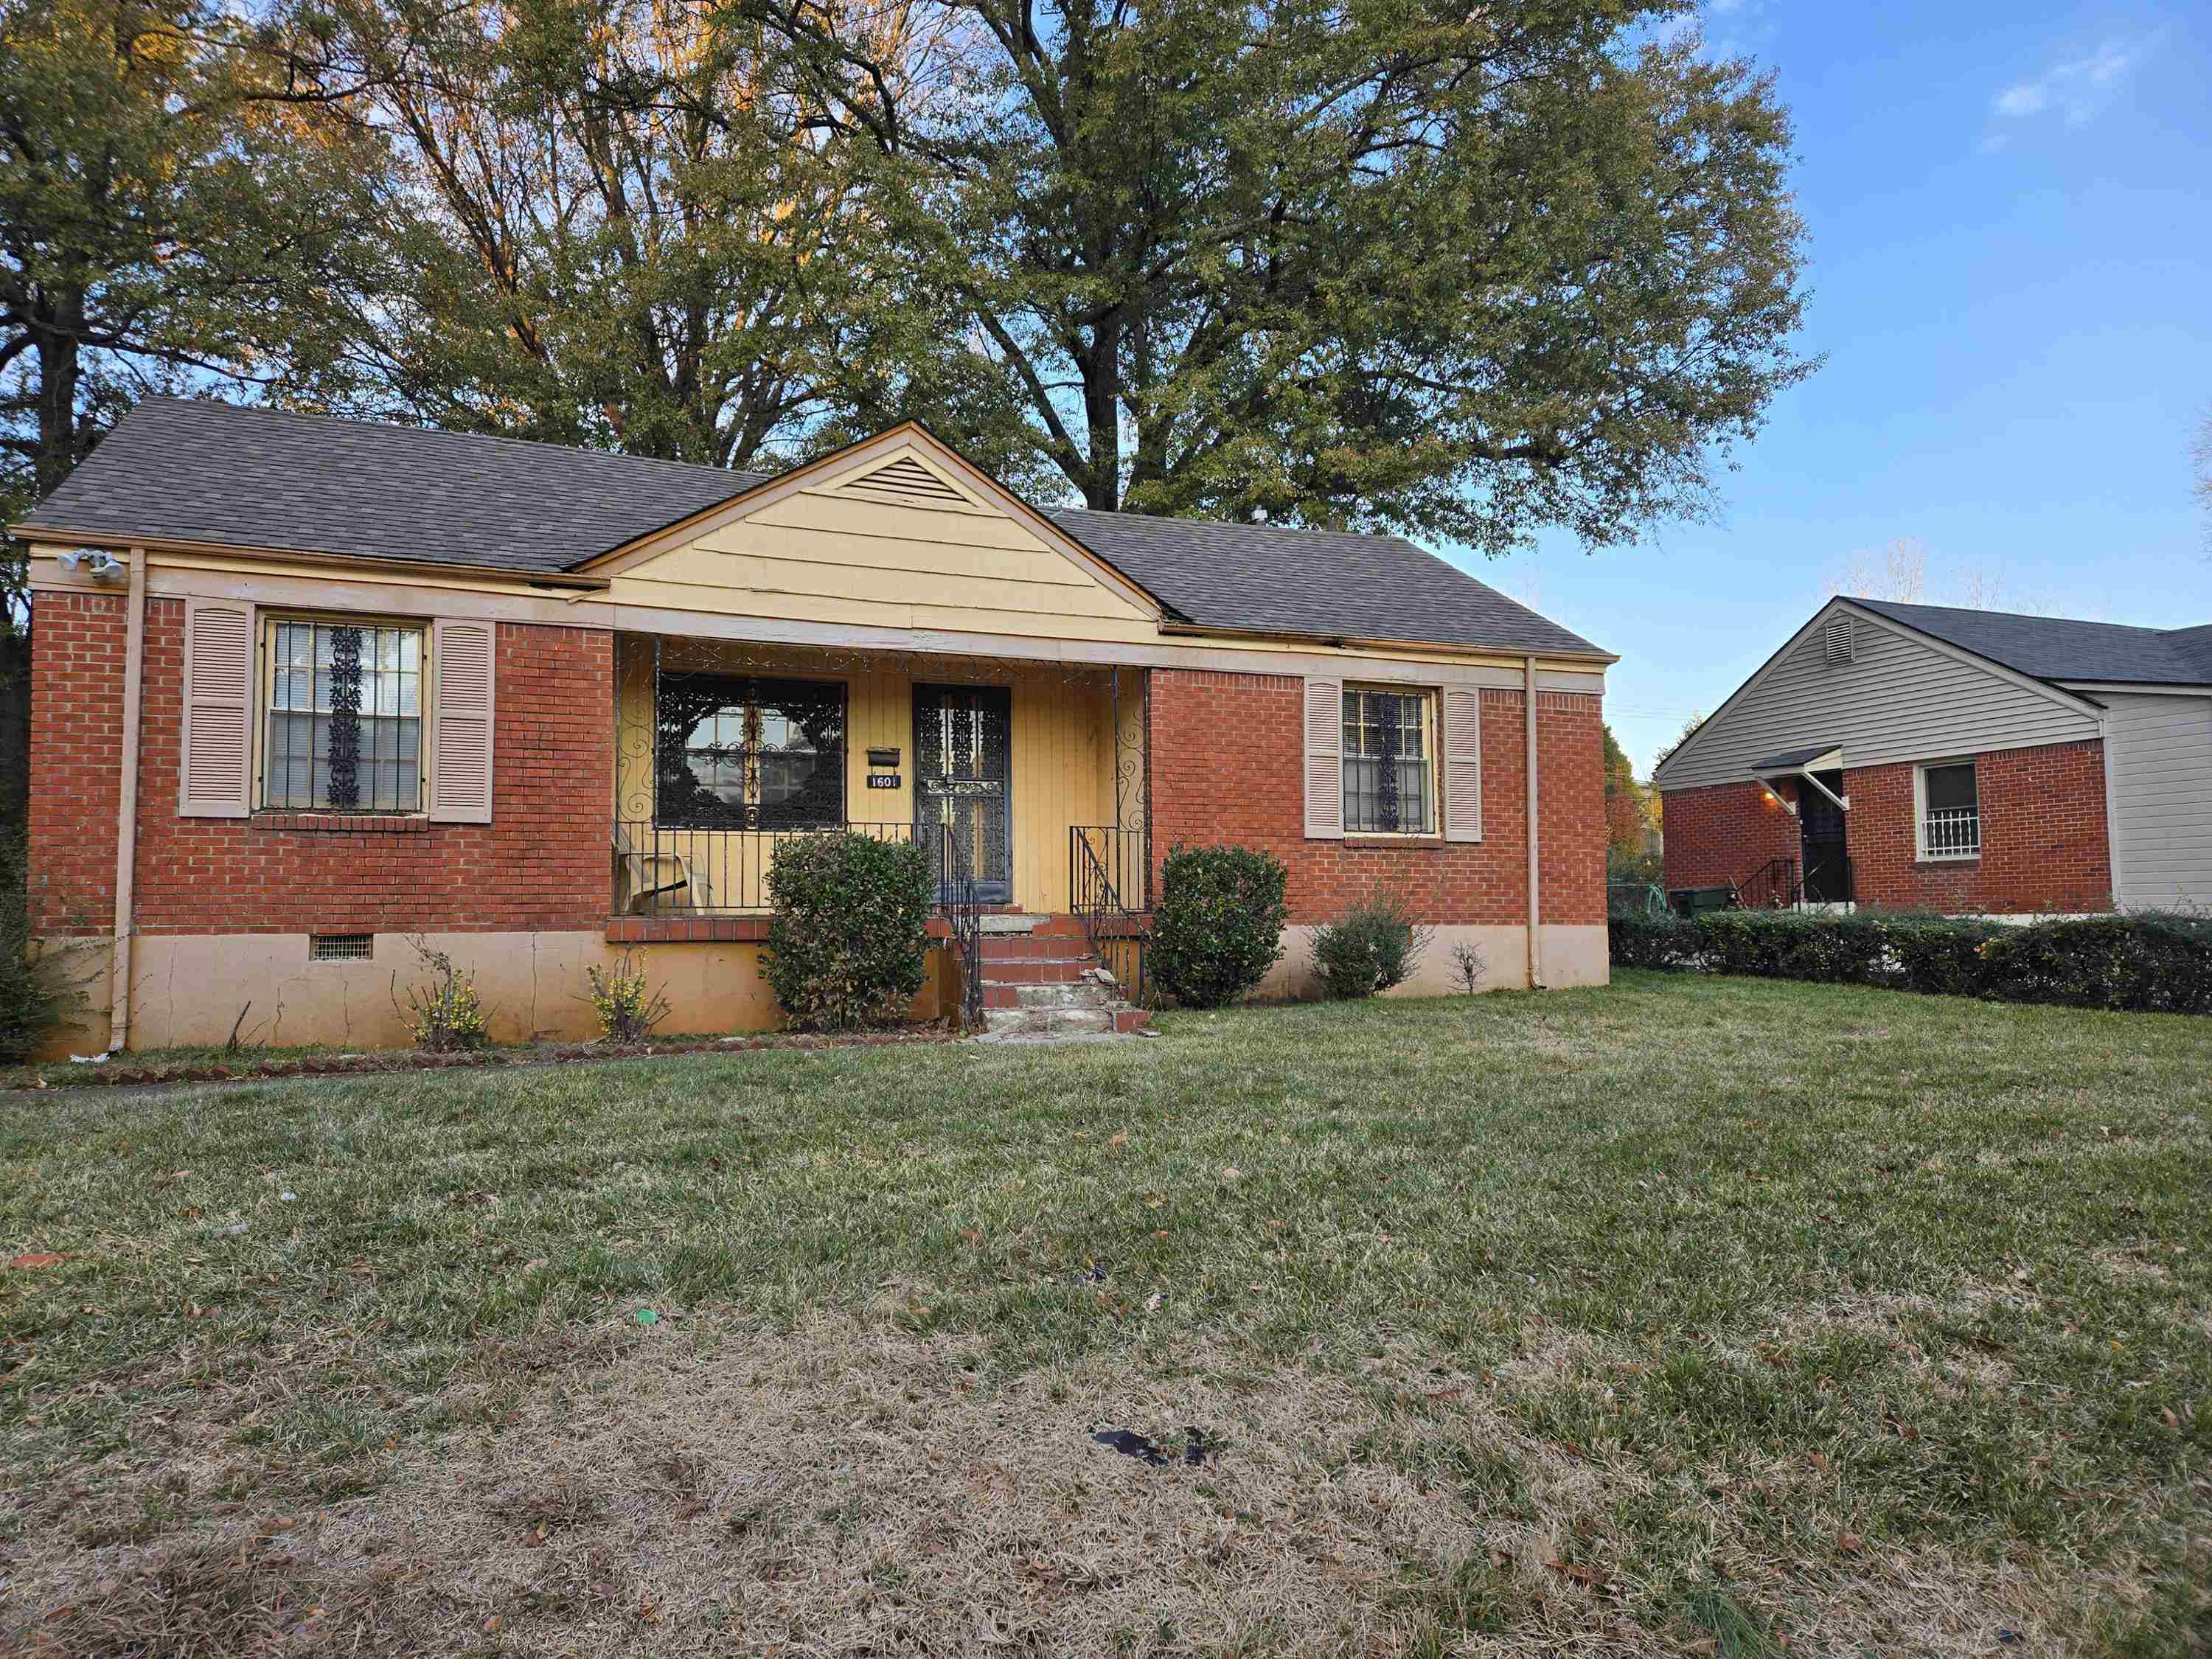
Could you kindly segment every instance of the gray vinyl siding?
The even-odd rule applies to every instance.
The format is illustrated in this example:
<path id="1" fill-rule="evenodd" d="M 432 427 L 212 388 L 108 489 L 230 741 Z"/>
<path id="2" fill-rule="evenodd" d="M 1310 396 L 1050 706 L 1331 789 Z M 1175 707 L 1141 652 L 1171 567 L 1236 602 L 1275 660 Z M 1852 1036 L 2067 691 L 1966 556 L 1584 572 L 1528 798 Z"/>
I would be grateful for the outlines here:
<path id="1" fill-rule="evenodd" d="M 2118 903 L 2130 908 L 2179 908 L 2212 905 L 2212 697 L 2098 693 L 2107 707 L 2107 738 L 2115 833 L 2115 879 Z"/>
<path id="2" fill-rule="evenodd" d="M 1820 623 L 1824 610 L 1729 706 L 1726 706 L 1662 769 L 1658 781 L 1666 790 L 1748 780 L 1753 762 L 1815 744 L 1842 745 L 1846 768 L 2096 738 L 2100 732 L 2094 712 L 2010 678 L 1996 667 L 1953 654 L 1893 624 L 1854 612 L 1856 660 L 1832 667 L 1825 659 Z"/>

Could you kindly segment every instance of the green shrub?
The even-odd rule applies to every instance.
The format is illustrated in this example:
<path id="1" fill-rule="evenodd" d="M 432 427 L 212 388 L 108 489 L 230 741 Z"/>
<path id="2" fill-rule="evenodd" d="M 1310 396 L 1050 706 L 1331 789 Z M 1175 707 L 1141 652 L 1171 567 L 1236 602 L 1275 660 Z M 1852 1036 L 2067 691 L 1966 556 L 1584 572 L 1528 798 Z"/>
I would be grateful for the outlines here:
<path id="1" fill-rule="evenodd" d="M 2012 925 L 1983 920 L 1869 912 L 1845 915 L 1723 910 L 1689 920 L 1614 918 L 1609 924 L 1610 959 L 1625 968 L 1697 968 L 1719 973 L 1880 986 L 1922 992 L 2101 1009 L 2212 1013 L 2212 921 L 2195 916 L 2142 914 Z"/>
<path id="2" fill-rule="evenodd" d="M 1157 984 L 1182 1004 L 1195 1007 L 1223 1006 L 1255 988 L 1283 954 L 1281 938 L 1287 918 L 1287 871 L 1280 861 L 1264 853 L 1232 846 L 1176 847 L 1162 863 L 1162 901 L 1154 918 L 1148 969 Z"/>
<path id="3" fill-rule="evenodd" d="M 449 954 L 432 949 L 418 936 L 408 940 L 430 975 L 428 984 L 409 987 L 405 1013 L 417 1048 L 431 1052 L 450 1052 L 483 1048 L 488 1042 L 488 1020 L 473 984 L 473 971 L 457 969 Z"/>
<path id="4" fill-rule="evenodd" d="M 671 1010 L 664 993 L 648 987 L 643 961 L 626 952 L 612 967 L 604 971 L 596 964 L 587 964 L 592 1002 L 603 1039 L 617 1042 L 635 1042 L 643 1041 Z"/>
<path id="5" fill-rule="evenodd" d="M 793 836 L 777 844 L 766 879 L 773 908 L 767 959 L 761 969 L 793 1027 L 804 1030 L 848 1030 L 902 1021 L 926 980 L 927 929 L 936 882 L 930 849 L 918 842 L 883 841 L 854 832 Z"/>
<path id="6" fill-rule="evenodd" d="M 1887 949 L 1879 927 L 1869 917 L 1791 912 L 1726 911 L 1708 913 L 1698 921 L 1712 970 L 1728 974 L 1863 984 L 1883 983 Z"/>
<path id="7" fill-rule="evenodd" d="M 1695 966 L 1702 949 L 1702 937 L 1694 923 L 1669 915 L 1613 917 L 1608 927 L 1610 960 L 1613 965 L 1626 968 L 1675 969 Z"/>
<path id="8" fill-rule="evenodd" d="M 1316 930 L 1311 946 L 1317 975 L 1329 997 L 1347 1000 L 1363 998 L 1389 989 L 1409 976 L 1432 938 L 1434 929 L 1416 923 L 1401 896 L 1379 887 L 1370 899 L 1347 911 L 1341 920 Z"/>
<path id="9" fill-rule="evenodd" d="M 1984 953 L 1986 992 L 2004 1000 L 2105 1009 L 2198 1013 L 2212 1012 L 2212 949 L 2201 927 L 2164 917 L 2137 918 L 2113 916 L 2051 922 L 2017 930 L 1990 942 Z"/>
<path id="10" fill-rule="evenodd" d="M 0 840 L 0 1061 L 19 1062 L 30 1056 L 58 1024 L 72 995 L 61 981 L 61 960 L 57 953 L 33 951 L 25 884 L 26 856 L 20 836 L 10 835 Z"/>
<path id="11" fill-rule="evenodd" d="M 2006 924 L 1966 919 L 1890 915 L 1879 919 L 1892 957 L 1888 981 L 1900 988 L 1936 994 L 1978 995 L 1984 993 L 1987 972 L 1983 953 L 1989 942 L 2018 931 Z"/>

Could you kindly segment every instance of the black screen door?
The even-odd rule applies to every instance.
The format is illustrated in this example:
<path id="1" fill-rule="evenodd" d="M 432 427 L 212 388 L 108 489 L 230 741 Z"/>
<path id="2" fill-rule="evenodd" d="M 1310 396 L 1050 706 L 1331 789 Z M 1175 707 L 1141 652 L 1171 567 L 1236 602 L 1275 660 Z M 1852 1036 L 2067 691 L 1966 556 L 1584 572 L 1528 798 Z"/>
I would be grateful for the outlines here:
<path id="1" fill-rule="evenodd" d="M 1810 903 L 1846 902 L 1852 897 L 1846 837 L 1846 813 L 1818 788 L 1801 783 L 1799 795 L 1804 899 Z M 1819 781 L 1839 796 L 1844 783 L 1841 772 L 1821 774 Z"/>
<path id="2" fill-rule="evenodd" d="M 914 690 L 915 832 L 935 859 L 942 857 L 943 830 L 950 828 L 966 854 L 981 901 L 1003 904 L 1011 901 L 1011 693 L 1006 687 L 916 686 Z"/>

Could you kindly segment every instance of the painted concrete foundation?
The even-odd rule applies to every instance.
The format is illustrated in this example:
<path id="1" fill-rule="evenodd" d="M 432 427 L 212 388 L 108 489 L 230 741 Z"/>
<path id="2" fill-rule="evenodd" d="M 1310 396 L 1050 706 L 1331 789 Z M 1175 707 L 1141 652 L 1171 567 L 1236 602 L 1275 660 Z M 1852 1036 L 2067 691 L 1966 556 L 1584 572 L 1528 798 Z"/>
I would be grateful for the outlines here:
<path id="1" fill-rule="evenodd" d="M 1462 989 L 1451 955 L 1455 945 L 1473 944 L 1483 958 L 1482 990 L 1528 988 L 1526 927 L 1439 924 L 1413 976 L 1386 995 L 1418 997 L 1459 994 Z M 1607 928 L 1602 925 L 1545 925 L 1540 929 L 1545 984 L 1553 988 L 1605 985 L 1610 981 Z M 1297 924 L 1284 930 L 1285 955 L 1254 994 L 1261 1000 L 1304 1000 L 1322 994 L 1313 970 L 1311 941 L 1317 928 Z"/>
<path id="2" fill-rule="evenodd" d="M 244 1011 L 240 1042 L 273 1046 L 327 1043 L 365 1049 L 406 1045 L 411 1039 L 404 1011 L 407 989 L 428 975 L 407 934 L 377 933 L 369 960 L 311 961 L 307 934 L 142 935 L 134 944 L 132 1049 L 224 1042 Z M 586 1040 L 598 1036 L 586 969 L 613 967 L 624 953 L 599 931 L 431 933 L 416 937 L 472 973 L 495 1042 L 543 1038 Z M 759 969 L 763 947 L 757 944 L 686 942 L 629 947 L 672 1006 L 656 1030 L 665 1035 L 765 1030 L 781 1024 L 780 1012 Z M 84 998 L 45 1051 L 47 1058 L 107 1047 L 108 947 L 105 941 L 74 940 L 64 971 Z M 932 950 L 929 981 L 914 1007 L 916 1019 L 937 1019 L 945 1009 L 949 966 L 945 951 Z"/>

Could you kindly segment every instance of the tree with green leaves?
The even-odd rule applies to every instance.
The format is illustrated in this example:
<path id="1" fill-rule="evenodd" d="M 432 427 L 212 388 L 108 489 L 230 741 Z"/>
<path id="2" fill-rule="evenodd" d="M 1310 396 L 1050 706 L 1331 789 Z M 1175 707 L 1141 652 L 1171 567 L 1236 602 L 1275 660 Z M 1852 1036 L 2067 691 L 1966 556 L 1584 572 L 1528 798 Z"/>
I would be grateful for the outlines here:
<path id="1" fill-rule="evenodd" d="M 336 108 L 343 93 L 308 71 L 299 39 L 276 19 L 199 0 L 0 0 L 0 501 L 10 516 L 57 487 L 132 399 L 150 391 L 225 386 L 276 390 L 316 365 L 337 294 L 368 279 L 374 256 L 362 230 L 361 182 L 378 171 L 376 138 Z"/>
<path id="2" fill-rule="evenodd" d="M 837 386 L 895 334 L 909 301 L 875 259 L 881 228 L 870 222 L 852 172 L 853 147 L 830 141 L 778 36 L 732 14 L 672 0 L 335 0 L 334 50 L 395 149 L 380 219 L 395 252 L 393 287 L 362 296 L 342 373 L 325 380 L 325 394 L 365 412 L 708 465 L 746 465 L 796 448 L 837 406 Z M 921 51 L 903 8 L 860 3 L 823 10 L 841 37 L 891 75 Z"/>
<path id="3" fill-rule="evenodd" d="M 908 337 L 927 352 L 872 368 L 845 399 L 851 430 L 917 413 L 1030 487 L 1074 490 L 1092 507 L 1398 529 L 1501 552 L 1542 526 L 1564 526 L 1595 547 L 1705 504 L 1714 459 L 1756 430 L 1770 399 L 1811 367 L 1792 351 L 1803 235 L 1786 183 L 1790 127 L 1766 77 L 1650 37 L 1680 0 L 1571 0 L 1472 9 L 1441 0 L 935 0 L 935 70 L 887 69 L 811 0 L 721 0 L 724 9 L 780 35 L 831 131 L 877 153 L 866 173 L 886 245 L 912 268 L 903 289 L 941 296 L 960 323 Z"/>

